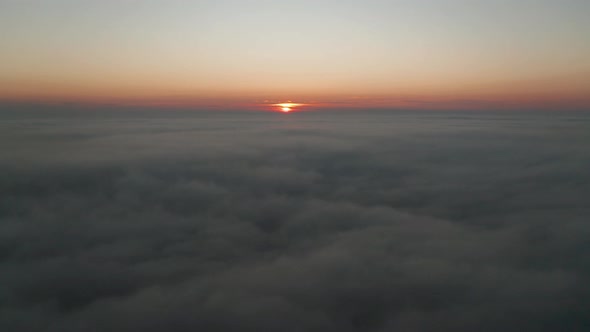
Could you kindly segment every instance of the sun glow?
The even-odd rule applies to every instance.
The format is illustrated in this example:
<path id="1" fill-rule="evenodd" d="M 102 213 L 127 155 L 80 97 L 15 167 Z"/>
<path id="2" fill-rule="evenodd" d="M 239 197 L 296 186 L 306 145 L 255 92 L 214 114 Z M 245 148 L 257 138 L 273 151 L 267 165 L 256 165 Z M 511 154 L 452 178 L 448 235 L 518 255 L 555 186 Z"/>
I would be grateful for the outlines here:
<path id="1" fill-rule="evenodd" d="M 280 103 L 272 105 L 278 107 L 281 112 L 287 113 L 292 111 L 297 107 L 304 105 L 302 104 L 295 103 L 289 102 L 285 103 Z"/>

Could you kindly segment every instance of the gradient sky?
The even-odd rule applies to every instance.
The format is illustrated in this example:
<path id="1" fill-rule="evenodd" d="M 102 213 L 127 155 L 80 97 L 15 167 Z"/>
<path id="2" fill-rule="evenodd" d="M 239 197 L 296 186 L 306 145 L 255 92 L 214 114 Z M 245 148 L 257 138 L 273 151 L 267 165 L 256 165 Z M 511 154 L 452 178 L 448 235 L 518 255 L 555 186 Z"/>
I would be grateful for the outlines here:
<path id="1" fill-rule="evenodd" d="M 510 108 L 590 109 L 590 0 L 524 0 L 520 1 L 440 0 L 385 1 L 371 0 L 300 0 L 296 1 L 230 0 L 193 1 L 109 0 L 98 1 L 82 0 L 0 0 L 0 29 L 2 36 L 0 55 L 0 100 L 12 101 L 88 102 L 230 108 L 255 108 L 264 103 L 275 103 L 289 100 L 321 106 L 356 107 L 445 108 L 485 109 Z"/>

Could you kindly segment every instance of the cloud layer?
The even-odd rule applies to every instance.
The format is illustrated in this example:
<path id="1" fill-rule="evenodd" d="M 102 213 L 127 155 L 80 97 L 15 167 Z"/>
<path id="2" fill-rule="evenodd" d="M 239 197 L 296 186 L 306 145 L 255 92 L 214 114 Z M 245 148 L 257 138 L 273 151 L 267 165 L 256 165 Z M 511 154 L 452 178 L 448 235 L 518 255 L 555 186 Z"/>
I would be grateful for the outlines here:
<path id="1" fill-rule="evenodd" d="M 582 331 L 590 328 L 590 254 L 587 198 L 590 194 L 589 116 L 582 114 L 340 113 L 273 115 L 267 114 L 137 113 L 23 117 L 4 113 L 0 159 L 0 331 L 526 331 Z"/>

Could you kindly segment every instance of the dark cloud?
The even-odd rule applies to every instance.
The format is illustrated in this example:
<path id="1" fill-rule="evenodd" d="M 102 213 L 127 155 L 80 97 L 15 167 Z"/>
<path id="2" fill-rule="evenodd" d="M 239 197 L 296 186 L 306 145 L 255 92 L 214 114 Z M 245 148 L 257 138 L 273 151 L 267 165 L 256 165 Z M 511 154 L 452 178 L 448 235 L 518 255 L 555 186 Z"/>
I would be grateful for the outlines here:
<path id="1" fill-rule="evenodd" d="M 582 331 L 590 329 L 590 252 L 587 198 L 590 194 L 589 118 L 586 114 L 508 113 L 332 113 L 279 115 L 252 113 L 170 113 L 120 112 L 73 116 L 69 113 L 20 117 L 17 113 L 3 113 L 0 176 L 0 331 L 497 331 Z"/>

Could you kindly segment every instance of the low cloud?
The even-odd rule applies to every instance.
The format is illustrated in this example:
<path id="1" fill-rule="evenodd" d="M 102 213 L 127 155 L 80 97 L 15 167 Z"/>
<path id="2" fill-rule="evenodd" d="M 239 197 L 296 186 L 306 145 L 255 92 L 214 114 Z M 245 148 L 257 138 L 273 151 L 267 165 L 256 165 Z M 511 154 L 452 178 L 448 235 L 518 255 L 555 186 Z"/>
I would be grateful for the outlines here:
<path id="1" fill-rule="evenodd" d="M 590 252 L 587 198 L 590 193 L 587 125 L 566 115 L 409 113 L 341 113 L 275 115 L 170 113 L 165 115 L 138 113 L 113 114 L 103 118 L 40 117 L 34 122 L 16 117 L 5 124 L 3 150 L 0 154 L 0 327 L 2 331 L 494 331 L 542 331 L 583 330 L 589 328 L 590 297 L 588 256 Z"/>

